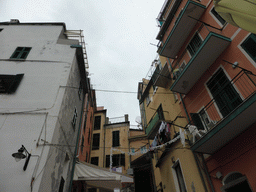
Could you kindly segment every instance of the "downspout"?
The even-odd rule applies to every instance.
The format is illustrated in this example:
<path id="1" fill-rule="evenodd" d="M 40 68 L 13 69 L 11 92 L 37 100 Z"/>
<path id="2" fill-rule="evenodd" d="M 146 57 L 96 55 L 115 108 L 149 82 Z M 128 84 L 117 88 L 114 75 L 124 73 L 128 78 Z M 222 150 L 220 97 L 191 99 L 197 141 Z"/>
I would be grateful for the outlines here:
<path id="1" fill-rule="evenodd" d="M 183 105 L 183 107 L 185 111 L 189 124 L 191 123 L 187 110 L 184 102 L 181 94 L 179 94 L 181 99 L 181 101 Z M 171 71 L 173 71 L 172 64 L 170 61 L 169 57 L 168 59 L 169 65 L 171 69 Z"/>
<path id="2" fill-rule="evenodd" d="M 193 154 L 196 162 L 197 166 L 200 176 L 201 180 L 202 180 L 204 188 L 206 192 L 208 191 L 207 188 L 207 187 L 204 180 L 202 173 L 200 169 L 199 160 L 196 154 L 192 151 Z M 211 191 L 214 192 L 214 190 Z"/>
<path id="3" fill-rule="evenodd" d="M 73 160 L 73 164 L 72 166 L 71 177 L 70 181 L 69 192 L 73 191 L 72 190 L 72 186 L 74 174 L 76 161 L 76 156 L 78 149 L 79 142 L 79 138 L 81 130 L 81 124 L 83 113 L 84 103 L 85 97 L 85 93 L 82 101 L 82 108 L 81 110 L 80 121 L 78 130 L 76 143 L 74 155 Z"/>
<path id="4" fill-rule="evenodd" d="M 206 173 L 206 175 L 209 181 L 212 191 L 215 192 L 214 187 L 211 180 L 210 176 L 207 169 L 204 157 L 201 155 L 201 156 L 203 163 L 204 169 Z"/>
<path id="5" fill-rule="evenodd" d="M 205 191 L 208 191 L 201 171 L 200 168 L 199 164 L 199 160 L 196 154 L 192 151 L 193 154 L 195 159 L 196 163 L 199 173 L 201 179 L 203 183 L 203 185 L 205 189 Z M 183 99 L 181 94 L 179 94 L 181 99 L 182 104 L 186 114 L 187 120 L 188 118 L 188 123 L 191 124 L 191 123 L 188 112 L 187 111 L 186 106 Z M 170 61 L 168 57 L 168 61 L 171 69 L 173 72 L 173 69 Z M 214 192 L 214 189 L 212 185 L 211 180 L 209 180 L 210 182 L 211 188 L 213 192 Z M 208 172 L 206 171 L 207 173 L 206 173 L 208 180 L 209 178 Z M 204 169 L 205 167 L 204 161 L 203 159 Z"/>

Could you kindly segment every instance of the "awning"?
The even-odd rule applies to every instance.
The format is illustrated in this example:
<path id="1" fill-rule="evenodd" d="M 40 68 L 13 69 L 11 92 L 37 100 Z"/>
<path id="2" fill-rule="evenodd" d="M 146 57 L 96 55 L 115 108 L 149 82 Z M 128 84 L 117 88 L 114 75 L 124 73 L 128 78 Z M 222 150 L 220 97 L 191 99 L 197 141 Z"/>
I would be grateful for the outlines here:
<path id="1" fill-rule="evenodd" d="M 88 163 L 82 162 L 77 162 L 75 166 L 74 178 L 72 179 L 75 181 L 85 181 L 85 183 L 89 186 L 90 186 L 98 188 L 102 188 L 106 189 L 113 190 L 116 188 L 120 188 L 120 189 L 127 183 L 133 183 L 133 177 L 132 177 L 128 175 L 116 172 L 110 172 L 109 169 L 102 168 Z"/>
<path id="2" fill-rule="evenodd" d="M 256 19 L 256 2 L 253 0 L 246 0 L 248 1 L 242 0 L 215 0 L 215 9 L 226 21 L 232 25 L 236 26 L 253 33 L 256 33 L 256 29 L 255 25 Z"/>

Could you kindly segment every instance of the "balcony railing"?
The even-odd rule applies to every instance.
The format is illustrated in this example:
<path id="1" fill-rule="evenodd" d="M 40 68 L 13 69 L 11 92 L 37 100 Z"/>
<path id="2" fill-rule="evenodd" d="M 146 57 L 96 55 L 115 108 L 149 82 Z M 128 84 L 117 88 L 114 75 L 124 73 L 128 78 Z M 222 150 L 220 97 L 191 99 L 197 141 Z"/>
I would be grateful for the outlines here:
<path id="1" fill-rule="evenodd" d="M 178 6 L 174 6 L 173 11 L 175 11 L 171 14 L 170 14 L 161 28 L 159 33 L 157 37 L 157 39 L 161 40 L 162 44 L 158 49 L 158 53 L 162 56 L 168 57 L 171 58 L 175 58 L 177 55 L 180 49 L 193 29 L 197 23 L 197 20 L 200 18 L 204 11 L 206 7 L 200 3 L 190 0 L 188 0 L 186 4 L 183 8 L 183 9 L 178 12 L 177 10 L 179 6 L 182 1 L 180 0 L 176 0 L 175 3 Z M 166 33 L 168 28 L 172 29 L 166 36 L 165 32 Z M 174 21 L 174 13 L 176 16 Z M 171 19 L 168 18 L 171 17 Z"/>
<path id="2" fill-rule="evenodd" d="M 199 152 L 212 154 L 226 144 L 231 140 L 236 137 L 249 126 L 256 121 L 255 113 L 256 101 L 256 75 L 249 71 L 242 69 L 233 79 L 225 84 L 218 92 L 214 97 L 200 112 L 201 113 L 194 115 L 198 118 L 192 118 L 195 125 L 194 129 L 190 129 L 190 140 L 192 144 L 192 150 Z"/>
<path id="3" fill-rule="evenodd" d="M 173 66 L 173 69 L 176 70 L 182 65 L 184 60 L 188 63 L 180 70 L 178 75 L 175 74 L 175 81 L 170 88 L 172 91 L 184 94 L 187 94 L 196 83 L 203 74 L 214 62 L 228 46 L 232 40 L 229 38 L 219 34 L 217 30 L 211 28 L 206 26 L 207 25 L 202 24 L 195 35 L 191 39 L 187 46 L 187 49 L 185 49 Z M 193 52 L 190 51 L 190 55 L 187 50 L 190 50 L 193 49 Z M 203 40 L 199 41 L 202 36 Z"/>
<path id="4" fill-rule="evenodd" d="M 160 105 L 150 120 L 145 130 L 145 132 L 149 139 L 154 139 L 155 136 L 159 128 L 161 123 L 164 119 L 163 108 L 162 110 L 162 105 Z"/>

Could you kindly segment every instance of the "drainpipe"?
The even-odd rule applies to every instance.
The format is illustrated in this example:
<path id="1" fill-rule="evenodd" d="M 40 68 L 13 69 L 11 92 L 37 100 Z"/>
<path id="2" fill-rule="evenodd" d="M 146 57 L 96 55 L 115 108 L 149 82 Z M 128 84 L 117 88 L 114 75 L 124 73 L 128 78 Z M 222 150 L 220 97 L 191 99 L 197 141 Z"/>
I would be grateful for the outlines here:
<path id="1" fill-rule="evenodd" d="M 85 94 L 82 101 L 82 103 L 81 107 L 82 105 L 81 111 L 80 120 L 77 136 L 75 150 L 73 158 L 73 163 L 71 173 L 71 177 L 70 181 L 69 192 L 73 191 L 72 190 L 72 186 L 74 174 L 76 161 L 76 155 L 78 150 L 79 140 L 81 129 L 81 122 L 83 114 L 83 108 L 84 106 Z"/>
<path id="2" fill-rule="evenodd" d="M 183 99 L 181 94 L 179 94 L 181 99 L 181 101 L 183 105 L 183 107 L 185 111 L 188 121 L 189 124 L 191 124 L 191 123 L 187 110 Z"/>
<path id="3" fill-rule="evenodd" d="M 202 180 L 205 191 L 208 192 L 207 187 L 204 180 L 200 167 L 199 162 L 199 160 L 196 154 L 192 151 L 193 154 L 196 162 L 197 166 L 200 176 L 201 180 Z M 212 192 L 214 192 L 214 190 L 212 187 Z"/>
<path id="4" fill-rule="evenodd" d="M 196 154 L 192 151 L 193 154 L 196 162 L 197 166 L 200 176 L 201 179 L 203 183 L 204 188 L 206 192 L 208 191 L 201 171 L 200 168 L 199 164 L 199 160 Z M 191 123 L 188 112 L 187 111 L 184 101 L 181 94 L 179 94 L 181 99 L 182 104 L 186 114 L 187 120 L 188 118 L 188 123 L 191 124 Z M 209 179 L 210 185 L 213 192 L 215 192 L 212 184 L 207 171 L 206 172 L 207 178 Z M 171 69 L 172 71 L 173 69 L 171 65 L 171 63 L 168 57 L 168 61 Z M 205 163 L 203 158 L 203 164 L 205 170 Z"/>
<path id="5" fill-rule="evenodd" d="M 208 178 L 212 191 L 215 192 L 214 187 L 211 180 L 210 176 L 207 169 L 205 160 L 203 156 L 202 155 L 201 153 L 201 157 L 203 162 L 203 166 L 205 170 L 207 178 Z"/>

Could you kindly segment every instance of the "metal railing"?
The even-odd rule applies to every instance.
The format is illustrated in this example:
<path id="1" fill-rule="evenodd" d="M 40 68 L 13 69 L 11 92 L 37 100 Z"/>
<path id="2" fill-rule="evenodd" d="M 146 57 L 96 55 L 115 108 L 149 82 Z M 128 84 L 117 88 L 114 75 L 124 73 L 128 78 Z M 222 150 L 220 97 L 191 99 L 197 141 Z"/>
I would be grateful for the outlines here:
<path id="1" fill-rule="evenodd" d="M 124 116 L 119 117 L 107 118 L 107 124 L 111 124 L 118 123 L 127 122 L 128 121 L 128 117 L 126 115 Z"/>
<path id="2" fill-rule="evenodd" d="M 158 121 L 159 120 L 164 120 L 164 115 L 161 103 L 160 105 L 156 111 L 151 118 L 149 122 L 146 127 L 146 134 L 148 134 L 153 128 Z"/>
<path id="3" fill-rule="evenodd" d="M 193 130 L 196 132 L 190 134 L 198 137 L 198 139 L 212 129 L 221 121 L 225 119 L 228 115 L 234 111 L 253 95 L 256 93 L 256 75 L 250 71 L 241 68 L 241 71 L 230 81 L 226 82 L 214 97 L 201 111 L 204 111 L 204 114 L 207 114 L 207 121 L 203 120 L 206 117 L 202 117 L 202 114 L 198 114 L 201 120 L 201 122 L 205 129 L 198 129 L 199 127 L 198 122 L 193 122 L 197 126 L 197 130 Z M 194 139 L 193 144 L 197 139 L 193 138 Z M 226 96 L 226 99 L 221 98 Z M 237 94 L 237 96 L 234 95 Z"/>

